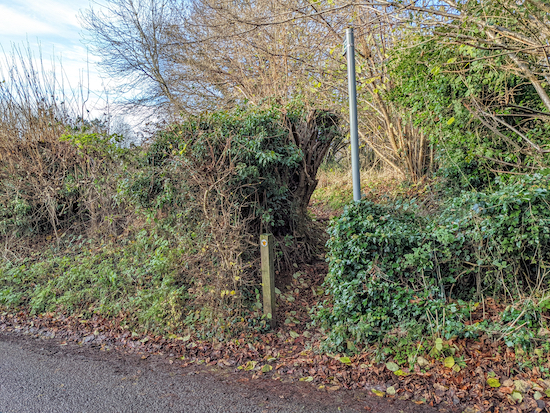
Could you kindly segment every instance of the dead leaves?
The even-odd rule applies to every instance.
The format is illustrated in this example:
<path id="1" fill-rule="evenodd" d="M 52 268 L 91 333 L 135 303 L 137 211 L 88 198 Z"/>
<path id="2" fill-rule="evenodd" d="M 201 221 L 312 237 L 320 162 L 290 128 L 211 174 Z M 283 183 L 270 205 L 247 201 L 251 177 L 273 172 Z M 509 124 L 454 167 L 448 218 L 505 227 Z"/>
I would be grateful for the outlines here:
<path id="1" fill-rule="evenodd" d="M 390 359 L 377 364 L 368 348 L 353 356 L 341 354 L 331 355 L 319 353 L 319 345 L 325 337 L 320 331 L 306 328 L 309 320 L 308 308 L 319 299 L 315 285 L 321 279 L 319 274 L 307 273 L 307 277 L 293 278 L 293 286 L 284 294 L 293 296 L 295 300 L 281 300 L 278 317 L 290 321 L 275 332 L 261 334 L 252 332 L 222 343 L 205 342 L 188 333 L 171 334 L 165 337 L 128 331 L 122 318 L 109 319 L 95 316 L 88 320 L 51 313 L 36 318 L 24 312 L 14 315 L 0 315 L 0 329 L 54 335 L 65 341 L 82 342 L 84 338 L 94 336 L 88 344 L 104 348 L 119 347 L 147 358 L 151 354 L 165 354 L 177 365 L 202 364 L 230 367 L 242 372 L 246 380 L 263 377 L 279 380 L 283 378 L 310 383 L 320 390 L 332 392 L 347 389 L 366 391 L 378 397 L 395 398 L 446 408 L 450 406 L 462 406 L 461 411 L 470 406 L 472 412 L 495 411 L 533 411 L 550 399 L 550 381 L 542 380 L 540 369 L 534 368 L 513 376 L 511 369 L 522 356 L 509 348 L 498 349 L 498 345 L 485 336 L 478 341 L 437 339 L 433 345 L 438 351 L 437 355 L 418 354 L 415 358 L 405 363 Z M 446 348 L 453 348 L 454 353 L 445 353 Z M 298 285 L 303 285 L 298 294 L 295 290 Z"/>

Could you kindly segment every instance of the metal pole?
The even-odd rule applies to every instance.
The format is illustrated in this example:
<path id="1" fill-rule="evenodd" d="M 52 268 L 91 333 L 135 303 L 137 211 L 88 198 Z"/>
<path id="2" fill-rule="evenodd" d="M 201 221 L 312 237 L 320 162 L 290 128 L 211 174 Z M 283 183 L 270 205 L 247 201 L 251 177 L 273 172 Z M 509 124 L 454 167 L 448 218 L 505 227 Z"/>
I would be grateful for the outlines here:
<path id="1" fill-rule="evenodd" d="M 353 30 L 351 27 L 346 30 L 346 51 L 348 67 L 348 83 L 349 97 L 350 119 L 350 133 L 351 155 L 352 178 L 353 186 L 353 197 L 354 201 L 360 201 L 361 197 L 360 171 L 359 156 L 358 132 L 357 109 L 356 83 L 355 60 L 354 41 Z"/>

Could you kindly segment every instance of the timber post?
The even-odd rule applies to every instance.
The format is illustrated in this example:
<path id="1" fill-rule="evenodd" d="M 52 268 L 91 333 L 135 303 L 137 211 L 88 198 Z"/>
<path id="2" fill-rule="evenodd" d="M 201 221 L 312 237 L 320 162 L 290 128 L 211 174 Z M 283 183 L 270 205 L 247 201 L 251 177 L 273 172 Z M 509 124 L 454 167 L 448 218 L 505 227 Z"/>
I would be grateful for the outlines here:
<path id="1" fill-rule="evenodd" d="M 271 329 L 273 329 L 277 326 L 275 314 L 276 310 L 275 294 L 274 247 L 274 238 L 272 234 L 262 234 L 260 237 L 261 261 L 262 288 L 263 298 L 263 313 L 269 321 Z"/>

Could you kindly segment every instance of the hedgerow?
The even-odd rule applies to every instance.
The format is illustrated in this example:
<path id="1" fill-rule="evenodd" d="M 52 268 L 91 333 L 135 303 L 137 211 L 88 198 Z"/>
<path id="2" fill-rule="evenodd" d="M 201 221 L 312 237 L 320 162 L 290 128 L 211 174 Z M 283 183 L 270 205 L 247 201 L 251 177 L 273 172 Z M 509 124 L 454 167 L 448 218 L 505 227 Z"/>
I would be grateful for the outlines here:
<path id="1" fill-rule="evenodd" d="M 202 325 L 204 335 L 212 334 L 210 326 L 226 332 L 229 320 L 240 320 L 242 313 L 257 309 L 258 263 L 258 238 L 261 232 L 272 232 L 280 244 L 279 265 L 307 261 L 322 245 L 316 237 L 324 235 L 307 214 L 307 204 L 316 185 L 316 172 L 333 139 L 340 134 L 339 118 L 331 112 L 311 109 L 299 102 L 283 106 L 269 103 L 259 106 L 248 106 L 190 117 L 157 133 L 152 140 L 137 147 L 121 149 L 115 137 L 92 129 L 75 129 L 61 123 L 47 130 L 47 138 L 31 142 L 6 139 L 0 142 L 0 155 L 8 160 L 0 170 L 0 186 L 9 189 L 0 200 L 0 237 L 10 237 L 13 251 L 20 244 L 18 253 L 6 250 L 0 263 L 0 306 L 11 309 L 23 307 L 35 313 L 53 311 L 115 315 L 119 312 L 132 322 L 157 331 Z M 25 252 L 38 234 L 41 254 L 37 262 Z M 127 260 L 125 255 L 141 244 L 143 255 Z M 142 271 L 160 260 L 167 263 L 162 270 Z M 33 174 L 26 173 L 29 165 L 48 165 Z M 1 145 L 5 141 L 20 151 L 10 151 Z M 40 207 L 47 201 L 52 208 Z M 180 252 L 176 258 L 169 250 Z"/>
<path id="2" fill-rule="evenodd" d="M 548 177 L 533 175 L 506 182 L 497 182 L 497 190 L 491 193 L 466 192 L 445 202 L 438 213 L 426 214 L 413 201 L 379 205 L 365 200 L 348 206 L 342 215 L 334 220 L 329 228 L 328 257 L 330 270 L 325 282 L 329 297 L 318 307 L 317 320 L 330 330 L 326 348 L 345 350 L 352 343 L 363 345 L 385 339 L 389 335 L 406 336 L 418 340 L 427 334 L 439 334 L 447 336 L 476 336 L 477 331 L 502 331 L 511 320 L 501 319 L 502 325 L 471 325 L 465 322 L 469 316 L 472 304 L 488 296 L 502 303 L 524 303 L 526 311 L 516 312 L 515 324 L 533 328 L 543 326 L 541 311 L 546 311 L 544 291 L 550 258 L 550 195 Z M 537 334 L 514 334 L 518 341 L 528 342 Z"/>

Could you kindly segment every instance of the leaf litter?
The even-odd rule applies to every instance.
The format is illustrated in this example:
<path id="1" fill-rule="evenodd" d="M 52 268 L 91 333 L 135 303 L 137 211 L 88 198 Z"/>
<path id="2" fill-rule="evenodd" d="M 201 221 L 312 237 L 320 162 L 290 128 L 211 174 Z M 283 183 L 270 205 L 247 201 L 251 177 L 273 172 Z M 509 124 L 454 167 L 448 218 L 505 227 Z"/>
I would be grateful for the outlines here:
<path id="1" fill-rule="evenodd" d="M 454 357 L 438 358 L 424 355 L 416 358 L 413 370 L 393 361 L 375 363 L 372 351 L 364 351 L 353 356 L 324 354 L 319 351 L 320 344 L 326 337 L 321 330 L 308 330 L 309 310 L 319 299 L 319 289 L 327 269 L 324 262 L 305 267 L 301 277 L 293 277 L 288 293 L 293 299 L 280 299 L 277 311 L 279 326 L 276 331 L 263 334 L 254 332 L 226 342 L 211 342 L 198 340 L 190 334 L 184 336 L 170 335 L 166 337 L 150 334 L 139 334 L 129 331 L 123 323 L 123 318 L 107 318 L 97 315 L 85 320 L 77 316 L 53 313 L 32 315 L 24 311 L 14 314 L 0 313 L 0 332 L 16 332 L 60 339 L 93 346 L 103 350 L 119 349 L 141 355 L 144 360 L 152 354 L 168 355 L 172 363 L 176 360 L 181 366 L 202 365 L 228 367 L 254 378 L 267 377 L 284 382 L 301 381 L 312 384 L 320 391 L 364 390 L 379 397 L 412 401 L 417 404 L 433 406 L 440 411 L 469 413 L 480 412 L 546 412 L 550 397 L 550 380 L 544 378 L 539 367 L 518 369 L 517 360 L 523 356 L 484 335 L 478 339 L 436 340 L 435 347 L 451 345 L 458 350 Z M 460 354 L 465 362 L 460 368 L 456 363 L 456 359 Z M 550 367 L 550 360 L 546 359 L 544 365 Z"/>

